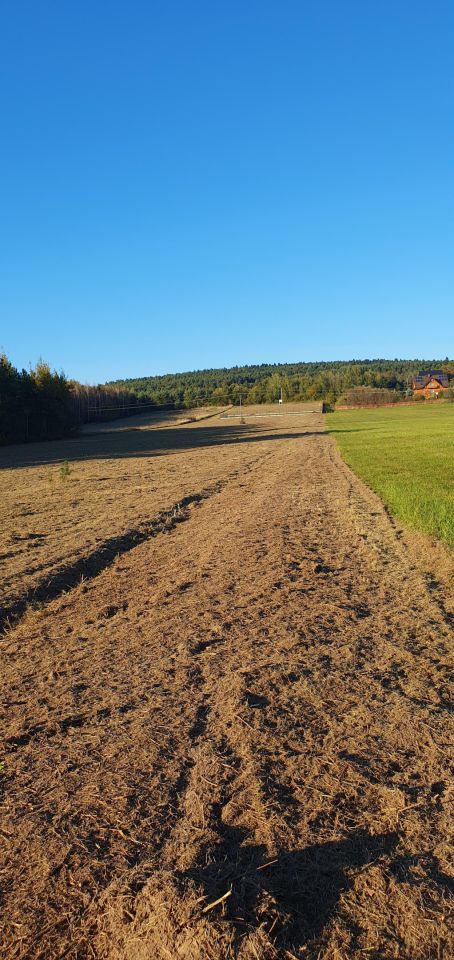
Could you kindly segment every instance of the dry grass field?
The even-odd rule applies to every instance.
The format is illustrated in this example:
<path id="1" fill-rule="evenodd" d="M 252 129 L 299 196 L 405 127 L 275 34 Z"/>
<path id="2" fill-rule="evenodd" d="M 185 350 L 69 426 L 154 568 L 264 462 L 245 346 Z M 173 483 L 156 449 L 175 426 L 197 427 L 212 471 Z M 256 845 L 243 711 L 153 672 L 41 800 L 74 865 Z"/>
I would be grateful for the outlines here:
<path id="1" fill-rule="evenodd" d="M 234 469 L 236 453 L 222 444 L 225 431 L 213 427 L 213 409 L 206 411 L 142 416 L 110 423 L 86 425 L 80 438 L 46 444 L 40 443 L 0 448 L 0 498 L 2 505 L 2 521 L 0 547 L 0 601 L 4 618 L 22 610 L 25 601 L 47 597 L 80 579 L 90 561 L 96 567 L 97 555 L 105 548 L 108 553 L 124 547 L 117 539 L 139 537 L 149 523 L 184 497 L 218 480 L 212 465 L 211 447 L 219 441 L 219 469 Z M 67 461 L 69 474 L 62 476 L 62 466 Z M 204 431 L 196 424 L 206 416 Z"/>
<path id="2" fill-rule="evenodd" d="M 4 449 L 0 452 L 2 519 L 2 754 L 0 767 L 3 919 L 0 954 L 9 960 L 338 960 L 447 960 L 454 955 L 451 906 L 454 881 L 450 858 L 452 617 L 449 608 L 450 553 L 429 572 L 420 559 L 420 543 L 389 517 L 380 500 L 343 463 L 317 409 L 309 404 L 278 418 L 250 408 L 239 418 L 125 422 L 93 429 L 74 441 Z"/>

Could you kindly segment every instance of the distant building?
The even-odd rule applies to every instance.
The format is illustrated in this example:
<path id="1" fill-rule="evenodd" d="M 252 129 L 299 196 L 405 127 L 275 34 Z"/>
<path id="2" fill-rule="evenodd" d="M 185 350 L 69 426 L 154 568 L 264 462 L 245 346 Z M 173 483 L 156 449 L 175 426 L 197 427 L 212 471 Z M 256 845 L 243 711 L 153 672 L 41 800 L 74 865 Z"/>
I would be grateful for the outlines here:
<path id="1" fill-rule="evenodd" d="M 412 387 L 413 395 L 418 396 L 423 396 L 427 398 L 436 397 L 449 387 L 449 376 L 441 371 L 420 371 L 418 375 L 412 380 Z"/>

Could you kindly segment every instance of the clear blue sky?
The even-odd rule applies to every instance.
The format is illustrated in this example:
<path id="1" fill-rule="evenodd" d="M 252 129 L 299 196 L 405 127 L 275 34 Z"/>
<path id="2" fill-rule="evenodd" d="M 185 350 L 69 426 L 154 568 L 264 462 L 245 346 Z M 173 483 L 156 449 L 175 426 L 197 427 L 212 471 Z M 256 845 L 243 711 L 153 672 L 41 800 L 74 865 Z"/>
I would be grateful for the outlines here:
<path id="1" fill-rule="evenodd" d="M 0 9 L 1 150 L 0 345 L 18 366 L 43 358 L 69 375 L 87 381 L 250 362 L 370 357 L 443 357 L 454 354 L 454 8 L 450 0 L 165 0 L 3 0 Z"/>

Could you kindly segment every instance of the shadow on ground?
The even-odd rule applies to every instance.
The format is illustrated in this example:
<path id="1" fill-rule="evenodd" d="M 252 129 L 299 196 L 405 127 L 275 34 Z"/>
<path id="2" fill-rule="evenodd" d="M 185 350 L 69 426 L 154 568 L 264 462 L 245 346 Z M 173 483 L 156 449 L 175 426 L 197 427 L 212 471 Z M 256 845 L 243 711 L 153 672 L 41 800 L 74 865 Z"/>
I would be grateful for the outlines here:
<path id="1" fill-rule="evenodd" d="M 87 434 L 71 439 L 10 446 L 0 449 L 0 469 L 9 469 L 40 465 L 48 465 L 66 460 L 73 462 L 90 459 L 114 459 L 161 456 L 199 448 L 243 443 L 299 439 L 322 432 L 321 430 L 307 431 L 270 432 L 269 425 L 262 427 L 246 424 L 193 427 L 174 427 L 150 430 L 136 428 Z"/>
<path id="2" fill-rule="evenodd" d="M 239 945 L 247 927 L 255 929 L 263 925 L 276 948 L 298 951 L 305 947 L 305 956 L 309 957 L 311 945 L 315 948 L 336 910 L 341 894 L 351 886 L 358 870 L 392 853 L 398 839 L 394 832 L 373 836 L 364 831 L 359 831 L 340 842 L 323 842 L 284 854 L 273 860 L 267 860 L 265 848 L 246 844 L 243 830 L 227 826 L 219 822 L 221 841 L 216 847 L 203 849 L 199 859 L 200 865 L 180 876 L 182 888 L 190 881 L 203 889 L 207 904 L 232 891 L 224 902 L 224 922 L 230 922 L 234 944 Z M 216 921 L 216 907 L 211 918 Z"/>

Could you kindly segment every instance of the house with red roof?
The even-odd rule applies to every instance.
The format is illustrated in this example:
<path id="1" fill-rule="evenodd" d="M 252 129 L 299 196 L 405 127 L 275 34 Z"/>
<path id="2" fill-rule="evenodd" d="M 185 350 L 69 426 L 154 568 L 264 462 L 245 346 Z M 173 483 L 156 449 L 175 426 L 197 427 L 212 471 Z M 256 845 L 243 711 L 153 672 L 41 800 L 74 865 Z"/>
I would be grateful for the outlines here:
<path id="1" fill-rule="evenodd" d="M 436 398 L 444 392 L 449 386 L 449 379 L 447 374 L 442 371 L 420 371 L 418 375 L 412 380 L 412 390 L 414 396 L 423 396 L 428 399 L 431 398 Z"/>

